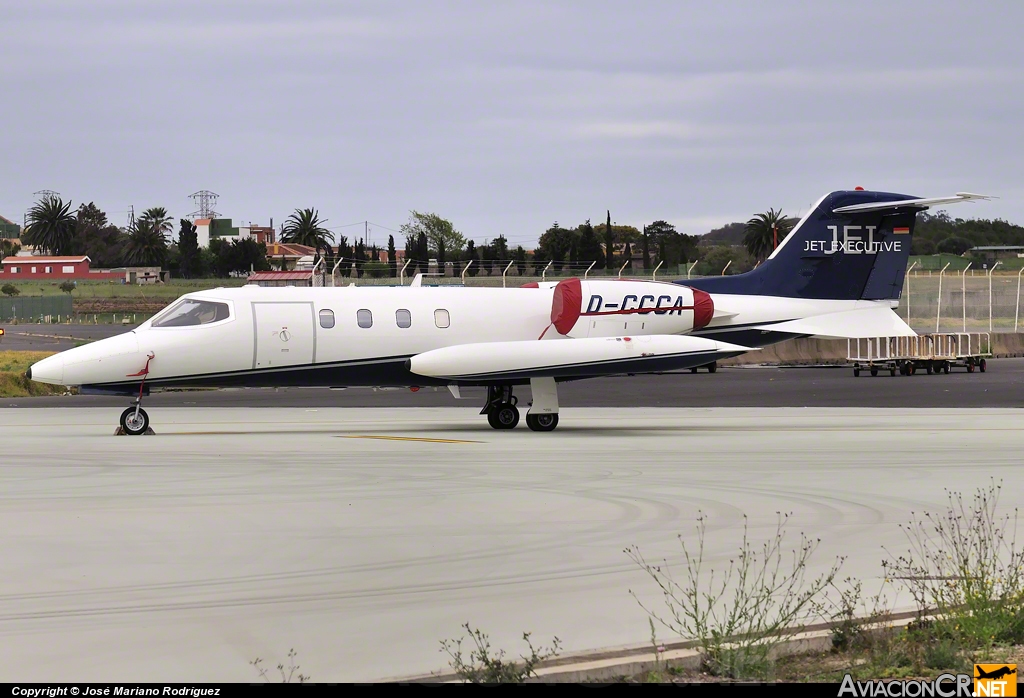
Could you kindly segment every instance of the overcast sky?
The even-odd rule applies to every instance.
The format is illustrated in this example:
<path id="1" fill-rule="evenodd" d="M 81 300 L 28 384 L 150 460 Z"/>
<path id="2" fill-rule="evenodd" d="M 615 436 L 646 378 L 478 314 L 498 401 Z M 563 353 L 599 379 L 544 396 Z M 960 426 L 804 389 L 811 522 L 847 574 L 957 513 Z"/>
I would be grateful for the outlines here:
<path id="1" fill-rule="evenodd" d="M 188 195 L 202 188 L 219 193 L 218 211 L 237 220 L 278 224 L 297 207 L 316 206 L 334 230 L 350 235 L 360 229 L 339 226 L 366 219 L 396 230 L 412 209 L 437 212 L 478 242 L 504 233 L 513 243 L 531 244 L 555 220 L 566 225 L 605 218 L 636 225 L 663 218 L 694 234 L 774 206 L 799 215 L 825 191 L 856 186 L 927 196 L 973 191 L 1001 196 L 999 201 L 950 207 L 951 215 L 1004 218 L 1024 224 L 1024 3 L 904 2 L 574 2 L 518 0 L 514 2 L 272 2 L 211 0 L 160 2 L 5 0 L 0 6 L 0 214 L 19 220 L 38 190 L 53 189 L 77 203 L 93 200 L 121 225 L 129 209 L 163 205 L 177 218 L 195 209 Z M 375 229 L 374 242 L 386 241 L 387 230 Z"/>

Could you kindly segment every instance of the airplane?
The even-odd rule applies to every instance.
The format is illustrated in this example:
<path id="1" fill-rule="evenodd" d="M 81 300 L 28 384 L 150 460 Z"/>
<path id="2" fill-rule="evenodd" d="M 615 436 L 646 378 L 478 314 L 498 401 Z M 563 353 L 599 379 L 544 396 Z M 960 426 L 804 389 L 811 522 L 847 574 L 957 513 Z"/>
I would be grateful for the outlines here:
<path id="1" fill-rule="evenodd" d="M 56 354 L 32 365 L 26 376 L 40 382 L 79 387 L 82 393 L 134 395 L 132 405 L 121 414 L 120 429 L 127 435 L 146 434 L 151 422 L 141 403 L 152 387 L 447 387 L 457 399 L 463 386 L 486 386 L 487 396 L 482 411 L 493 429 L 513 429 L 521 419 L 514 388 L 529 384 L 533 398 L 525 420 L 531 431 L 550 432 L 558 426 L 560 382 L 594 377 L 691 369 L 794 337 L 850 338 L 915 335 L 893 311 L 901 294 L 917 212 L 933 206 L 992 198 L 964 192 L 936 199 L 858 189 L 823 195 L 762 264 L 744 274 L 668 282 L 609 278 L 571 278 L 510 288 L 423 286 L 419 275 L 411 286 L 257 287 L 220 288 L 186 294 L 132 331 Z"/>
<path id="2" fill-rule="evenodd" d="M 977 675 L 973 678 L 980 679 L 993 679 L 997 680 L 1009 675 L 1016 673 L 1016 668 L 1011 668 L 1008 664 L 989 672 L 982 670 L 979 665 L 975 665 Z"/>

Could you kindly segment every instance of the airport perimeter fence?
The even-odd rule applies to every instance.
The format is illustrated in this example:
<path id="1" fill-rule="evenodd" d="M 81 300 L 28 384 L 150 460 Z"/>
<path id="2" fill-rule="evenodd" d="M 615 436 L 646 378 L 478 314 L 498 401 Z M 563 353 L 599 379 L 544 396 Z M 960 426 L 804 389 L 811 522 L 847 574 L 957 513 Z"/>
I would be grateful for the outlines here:
<path id="1" fill-rule="evenodd" d="M 73 315 L 73 299 L 68 295 L 64 294 L 60 296 L 10 297 L 0 298 L 0 322 L 62 322 Z"/>
<path id="2" fill-rule="evenodd" d="M 906 277 L 902 294 L 896 312 L 919 333 L 936 332 L 996 331 L 1009 332 L 1024 331 L 1024 308 L 1020 302 L 1024 289 L 1021 285 L 1021 273 L 966 269 L 958 271 L 912 270 Z M 503 275 L 501 265 L 477 274 L 424 274 L 420 283 L 429 286 L 517 287 L 541 281 L 556 281 L 572 277 L 598 279 L 614 278 L 667 281 L 705 277 L 688 272 L 693 267 L 683 264 L 669 268 L 662 267 L 656 273 L 626 269 L 621 272 L 568 267 L 533 275 L 520 275 L 515 267 Z M 404 277 L 360 278 L 334 275 L 334 285 L 410 285 L 415 275 L 407 273 Z M 332 286 L 331 275 L 326 274 L 323 285 Z"/>

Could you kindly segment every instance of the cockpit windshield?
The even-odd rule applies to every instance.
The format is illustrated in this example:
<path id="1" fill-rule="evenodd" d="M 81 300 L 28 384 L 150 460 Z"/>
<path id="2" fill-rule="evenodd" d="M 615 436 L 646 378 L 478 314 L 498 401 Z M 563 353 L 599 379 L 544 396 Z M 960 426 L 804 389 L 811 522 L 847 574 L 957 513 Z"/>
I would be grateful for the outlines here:
<path id="1" fill-rule="evenodd" d="M 154 321 L 151 326 L 155 328 L 166 327 L 198 326 L 228 319 L 230 314 L 228 304 L 195 299 L 185 299 L 180 302 Z"/>

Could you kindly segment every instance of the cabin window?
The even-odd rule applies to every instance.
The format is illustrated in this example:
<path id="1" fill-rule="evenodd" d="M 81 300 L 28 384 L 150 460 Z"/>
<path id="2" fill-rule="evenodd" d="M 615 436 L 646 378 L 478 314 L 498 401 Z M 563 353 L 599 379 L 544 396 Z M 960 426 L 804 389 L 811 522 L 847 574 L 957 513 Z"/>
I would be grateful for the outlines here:
<path id="1" fill-rule="evenodd" d="M 62 273 L 70 274 L 75 272 L 75 270 L 74 266 L 63 266 L 62 269 Z"/>
<path id="2" fill-rule="evenodd" d="M 194 299 L 184 299 L 152 323 L 152 327 L 156 328 L 163 327 L 178 327 L 204 325 L 228 319 L 230 315 L 229 306 L 225 303 L 216 302 Z"/>
<path id="3" fill-rule="evenodd" d="M 31 266 L 31 273 L 33 273 L 33 274 L 37 273 L 37 267 L 33 266 L 32 268 Z"/>
<path id="4" fill-rule="evenodd" d="M 47 265 L 44 269 L 45 273 L 49 274 L 52 273 L 52 267 L 48 266 Z"/>
<path id="5" fill-rule="evenodd" d="M 335 325 L 335 315 L 333 311 L 329 309 L 324 309 L 319 311 L 319 318 L 320 326 L 325 329 L 332 329 Z"/>
<path id="6" fill-rule="evenodd" d="M 372 314 L 370 310 L 366 309 L 361 309 L 357 311 L 357 323 L 360 328 L 370 328 L 372 325 Z"/>
<path id="7" fill-rule="evenodd" d="M 405 309 L 400 309 L 396 311 L 396 321 L 399 328 L 407 328 L 411 327 L 411 314 L 409 310 Z"/>
<path id="8" fill-rule="evenodd" d="M 449 312 L 445 309 L 438 309 L 434 311 L 435 325 L 439 328 L 448 328 L 450 325 L 450 317 Z"/>

